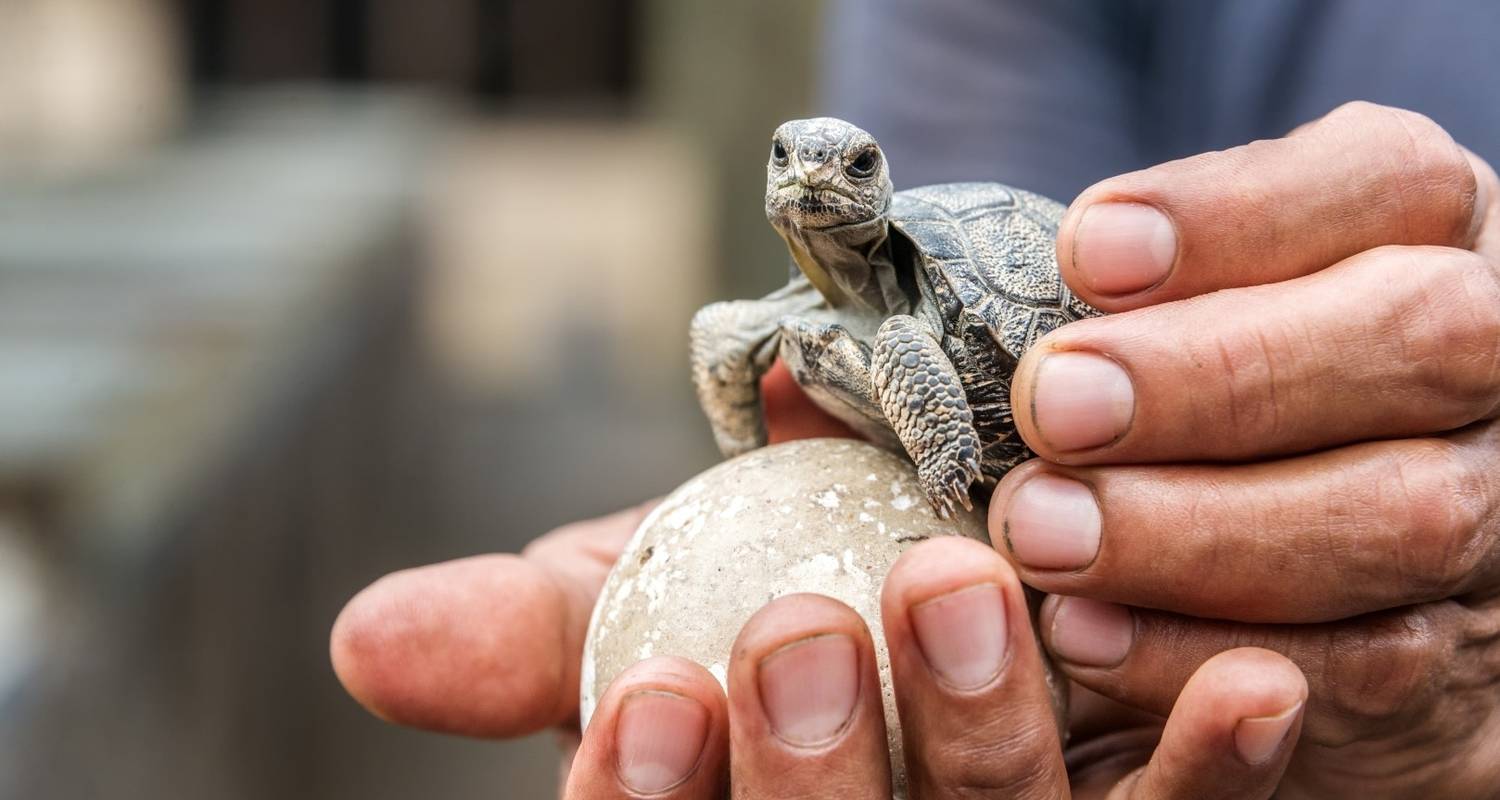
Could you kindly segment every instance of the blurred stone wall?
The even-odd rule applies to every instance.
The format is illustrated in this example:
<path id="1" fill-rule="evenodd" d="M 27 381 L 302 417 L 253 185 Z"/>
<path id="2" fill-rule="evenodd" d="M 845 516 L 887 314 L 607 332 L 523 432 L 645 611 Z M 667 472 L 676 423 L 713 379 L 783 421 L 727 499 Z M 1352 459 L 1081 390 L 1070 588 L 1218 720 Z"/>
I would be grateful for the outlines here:
<path id="1" fill-rule="evenodd" d="M 768 134 L 784 118 L 805 114 L 818 3 L 570 0 L 566 2 L 183 0 L 175 4 L 190 104 L 175 131 L 63 185 L 6 185 L 0 197 L 60 219 L 107 219 L 111 207 L 158 212 L 159 229 L 120 217 L 109 224 L 139 246 L 103 248 L 61 226 L 19 225 L 36 252 L 83 253 L 58 272 L 0 258 L 0 291 L 26 313 L 0 316 L 0 356 L 10 335 L 41 346 L 70 392 L 91 372 L 58 343 L 88 335 L 143 359 L 117 377 L 127 389 L 173 373 L 154 350 L 213 354 L 240 320 L 231 310 L 275 294 L 245 274 L 314 276 L 301 259 L 330 260 L 361 281 L 325 283 L 288 301 L 310 328 L 259 322 L 274 337 L 240 403 L 225 403 L 213 369 L 199 374 L 165 406 L 113 405 L 62 432 L 85 453 L 129 453 L 100 442 L 148 442 L 175 430 L 196 458 L 175 462 L 155 445 L 69 474 L 21 462 L 0 481 L 5 548 L 20 547 L 0 632 L 41 642 L 14 692 L 0 691 L 0 798 L 245 798 L 549 797 L 556 785 L 551 734 L 511 743 L 475 742 L 399 729 L 373 719 L 342 693 L 327 664 L 327 631 L 344 600 L 386 571 L 520 546 L 553 526 L 659 495 L 717 459 L 686 378 L 684 330 L 693 308 L 711 298 L 760 294 L 785 280 L 785 255 L 761 211 Z M 429 96 L 419 124 L 360 117 L 366 91 L 377 105 L 393 83 Z M 234 214 L 209 225 L 198 212 L 242 201 L 299 230 L 295 251 L 276 250 L 274 228 Z M 205 144 L 234 126 L 211 108 L 241 107 L 244 139 L 231 164 Z M 307 191 L 326 184 L 377 198 L 378 214 Z M 405 156 L 361 148 L 359 132 L 421 143 Z M 197 266 L 227 281 L 217 306 L 192 293 Z M 202 410 L 232 433 L 206 448 L 189 424 Z M 307 120 L 327 120 L 340 158 L 318 156 Z M 41 394 L 10 393 L 4 402 L 65 419 Z M 117 316 L 154 332 L 135 339 L 99 333 Z M 21 275 L 62 304 L 57 312 L 16 292 Z M 192 324 L 132 299 L 149 287 Z M 189 164 L 198 179 L 149 180 L 165 164 Z M 258 184 L 261 175 L 289 175 L 285 203 Z M 174 481 L 152 481 L 152 463 L 178 463 Z M 94 548 L 95 530 L 131 530 Z M 45 384 L 40 371 L 18 375 L 20 386 Z M 44 607 L 40 636 L 26 628 Z M 222 241 L 245 250 L 230 260 Z M 312 89 L 278 91 L 287 80 Z"/>
<path id="2" fill-rule="evenodd" d="M 136 155 L 174 130 L 183 112 L 184 90 L 180 53 L 171 16 L 162 0 L 8 0 L 0 4 L 0 174 L 76 174 Z"/>
<path id="3" fill-rule="evenodd" d="M 785 246 L 764 221 L 765 170 L 771 134 L 782 121 L 814 113 L 811 98 L 823 3 L 816 0 L 764 0 L 760 2 L 701 3 L 690 0 L 651 0 L 646 15 L 641 106 L 648 115 L 663 118 L 687 133 L 703 154 L 703 168 L 718 188 L 715 221 L 718 262 L 714 266 L 722 296 L 759 296 L 783 284 L 787 275 Z"/>

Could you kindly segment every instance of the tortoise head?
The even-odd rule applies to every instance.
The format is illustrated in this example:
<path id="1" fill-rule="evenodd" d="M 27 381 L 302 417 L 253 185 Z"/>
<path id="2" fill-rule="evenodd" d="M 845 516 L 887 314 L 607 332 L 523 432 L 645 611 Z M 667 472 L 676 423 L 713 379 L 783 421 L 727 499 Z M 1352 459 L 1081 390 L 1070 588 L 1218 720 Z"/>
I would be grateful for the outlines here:
<path id="1" fill-rule="evenodd" d="M 892 187 L 885 159 L 875 139 L 868 132 L 841 120 L 827 117 L 785 122 L 773 134 L 767 171 L 766 214 L 773 226 L 784 233 L 790 229 L 818 230 L 869 222 L 885 215 L 890 203 Z"/>

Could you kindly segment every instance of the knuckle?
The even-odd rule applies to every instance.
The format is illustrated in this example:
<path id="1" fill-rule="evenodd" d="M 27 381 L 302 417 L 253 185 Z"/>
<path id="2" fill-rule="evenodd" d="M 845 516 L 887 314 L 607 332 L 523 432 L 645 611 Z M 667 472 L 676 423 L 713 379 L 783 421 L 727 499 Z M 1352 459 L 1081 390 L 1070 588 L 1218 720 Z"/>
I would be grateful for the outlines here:
<path id="1" fill-rule="evenodd" d="M 1463 456 L 1461 447 L 1436 438 L 1406 442 L 1406 452 L 1393 464 L 1396 493 L 1390 498 L 1387 517 L 1396 521 L 1395 565 L 1407 599 L 1417 602 L 1450 597 L 1463 592 L 1477 576 L 1487 554 L 1481 537 L 1488 515 L 1482 476 Z"/>
<path id="2" fill-rule="evenodd" d="M 1437 352 L 1417 362 L 1418 378 L 1441 391 L 1440 396 L 1454 403 L 1454 417 L 1448 421 L 1453 428 L 1493 414 L 1500 399 L 1500 275 L 1486 258 L 1468 251 L 1446 250 L 1444 258 L 1438 259 L 1428 284 L 1430 289 L 1414 300 L 1419 306 L 1412 313 L 1424 314 L 1429 326 L 1426 338 L 1435 345 Z"/>
<path id="3" fill-rule="evenodd" d="M 1352 126 L 1367 134 L 1373 133 L 1381 137 L 1381 144 L 1400 148 L 1400 154 L 1428 159 L 1457 166 L 1467 167 L 1466 160 L 1455 142 L 1445 129 L 1426 115 L 1406 109 L 1363 101 L 1353 101 L 1340 106 L 1327 116 L 1328 121 L 1339 126 Z"/>
<path id="4" fill-rule="evenodd" d="M 1051 756 L 1048 748 L 1057 746 L 1056 735 L 1049 735 L 1048 728 L 1056 723 L 1049 717 L 1017 720 L 997 717 L 961 738 L 933 742 L 922 750 L 920 762 L 929 779 L 923 782 L 937 788 L 941 796 L 1038 798 L 1055 796 L 1054 776 L 1047 770 L 1038 770 L 1037 765 L 1048 763 Z"/>
<path id="5" fill-rule="evenodd" d="M 1362 256 L 1373 268 L 1367 275 L 1372 281 L 1362 294 L 1370 300 L 1363 307 L 1379 309 L 1369 315 L 1376 322 L 1369 330 L 1371 346 L 1378 347 L 1392 363 L 1400 365 L 1401 380 L 1390 387 L 1419 400 L 1424 418 L 1430 418 L 1438 430 L 1456 429 L 1500 412 L 1500 272 L 1485 256 L 1453 248 L 1397 246 L 1387 245 L 1370 250 Z"/>
<path id="6" fill-rule="evenodd" d="M 1389 613 L 1341 628 L 1328 638 L 1322 701 L 1332 716 L 1362 723 L 1367 733 L 1387 725 L 1398 726 L 1413 713 L 1423 707 L 1439 682 L 1433 679 L 1444 663 L 1448 648 L 1439 623 L 1422 606 Z"/>
<path id="7" fill-rule="evenodd" d="M 1367 121 L 1378 117 L 1387 110 L 1395 110 L 1390 107 L 1364 100 L 1356 100 L 1346 102 L 1338 106 L 1324 118 L 1329 121 L 1340 120 L 1348 120 Z"/>
<path id="8" fill-rule="evenodd" d="M 1409 204 L 1401 200 L 1409 231 L 1428 230 L 1442 234 L 1417 237 L 1424 242 L 1462 244 L 1472 237 L 1472 223 L 1479 196 L 1478 178 L 1462 148 L 1443 127 L 1426 115 L 1406 109 L 1359 101 L 1342 105 L 1324 119 L 1334 131 L 1370 144 L 1383 150 L 1390 156 L 1390 163 L 1397 166 L 1397 198 L 1418 197 L 1425 202 Z"/>
<path id="9" fill-rule="evenodd" d="M 1215 350 L 1211 357 L 1219 366 L 1220 392 L 1202 394 L 1207 405 L 1199 410 L 1204 417 L 1217 417 L 1223 424 L 1215 427 L 1232 432 L 1235 443 L 1231 448 L 1253 447 L 1270 440 L 1278 440 L 1288 433 L 1284 428 L 1289 419 L 1283 406 L 1291 396 L 1278 382 L 1278 376 L 1288 364 L 1296 364 L 1299 335 L 1293 330 L 1262 320 L 1251 328 L 1234 330 L 1207 340 Z"/>

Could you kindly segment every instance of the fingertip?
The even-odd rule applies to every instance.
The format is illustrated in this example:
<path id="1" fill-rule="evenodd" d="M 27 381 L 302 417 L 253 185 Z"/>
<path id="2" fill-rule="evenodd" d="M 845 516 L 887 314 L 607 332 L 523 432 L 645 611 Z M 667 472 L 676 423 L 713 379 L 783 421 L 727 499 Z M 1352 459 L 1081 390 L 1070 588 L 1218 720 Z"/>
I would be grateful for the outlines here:
<path id="1" fill-rule="evenodd" d="M 975 540 L 959 536 L 943 536 L 921 542 L 906 551 L 896 560 L 888 574 L 882 590 L 882 607 L 884 615 L 904 614 L 907 608 L 937 597 L 980 583 L 1000 585 L 1008 594 L 1020 594 L 1020 581 L 1013 567 L 990 546 Z"/>
<path id="2" fill-rule="evenodd" d="M 567 798 L 643 797 L 696 798 L 717 797 L 722 789 L 728 758 L 727 732 L 728 721 L 723 692 L 715 678 L 699 664 L 676 657 L 655 657 L 638 662 L 620 673 L 605 691 L 583 737 L 568 779 Z"/>
<path id="3" fill-rule="evenodd" d="M 1186 684 L 1169 718 L 1168 740 L 1218 743 L 1223 751 L 1232 751 L 1245 766 L 1259 767 L 1273 760 L 1296 735 L 1308 694 L 1307 682 L 1301 671 L 1286 657 L 1265 649 L 1247 647 L 1221 652 L 1203 663 Z"/>
<path id="4" fill-rule="evenodd" d="M 1023 353 L 1012 375 L 1010 390 L 1010 399 L 1013 421 L 1017 432 L 1032 451 L 1043 457 L 1054 456 L 1035 424 L 1034 415 L 1034 400 L 1037 369 L 1044 355 L 1054 349 L 1050 339 L 1053 334 L 1049 334 Z"/>
<path id="5" fill-rule="evenodd" d="M 1135 646 L 1137 621 L 1134 613 L 1128 606 L 1089 598 L 1051 594 L 1044 599 L 1038 614 L 1038 624 L 1042 639 L 1059 666 L 1072 677 L 1090 684 L 1089 677 L 1097 679 L 1110 674 L 1099 670 L 1112 670 L 1121 666 L 1131 654 Z"/>
<path id="6" fill-rule="evenodd" d="M 352 597 L 337 616 L 330 632 L 329 651 L 330 663 L 337 679 L 352 698 L 372 714 L 386 721 L 393 721 L 381 710 L 382 686 L 390 682 L 381 678 L 383 672 L 381 655 L 384 629 L 378 614 L 380 580 Z"/>
<path id="7" fill-rule="evenodd" d="M 727 678 L 731 705 L 744 708 L 748 713 L 735 723 L 754 727 L 775 717 L 775 699 L 767 696 L 766 667 L 773 662 L 789 663 L 807 661 L 798 668 L 809 673 L 820 673 L 828 682 L 827 689 L 850 703 L 854 702 L 866 661 L 873 664 L 873 639 L 862 617 L 851 607 L 833 598 L 813 593 L 797 593 L 776 598 L 755 612 L 742 627 L 733 644 Z M 778 658 L 798 648 L 812 654 L 802 658 Z"/>
<path id="8" fill-rule="evenodd" d="M 782 645 L 789 638 L 820 633 L 839 633 L 865 639 L 869 636 L 864 620 L 853 608 L 835 598 L 813 593 L 795 593 L 776 598 L 757 610 L 742 627 L 733 645 L 732 654 L 737 659 L 758 657 Z"/>
<path id="9" fill-rule="evenodd" d="M 1031 625 L 1024 588 L 1011 565 L 990 546 L 960 537 L 942 537 L 922 542 L 902 555 L 889 573 L 882 598 L 882 617 L 915 796 L 946 796 L 972 793 L 975 786 L 1006 786 L 1018 796 L 1036 792 L 1052 793 L 1066 784 L 1057 725 L 1061 697 L 1055 696 Z"/>
<path id="10" fill-rule="evenodd" d="M 540 568 L 515 556 L 484 556 L 400 571 L 379 579 L 350 600 L 334 624 L 330 637 L 330 657 L 336 675 L 355 700 L 385 721 L 449 733 L 489 737 L 507 737 L 528 733 L 559 723 L 575 706 L 577 666 L 564 663 L 565 596 Z"/>
<path id="11" fill-rule="evenodd" d="M 727 680 L 730 703 L 737 711 L 734 724 L 759 743 L 770 735 L 794 748 L 818 746 L 839 737 L 855 714 L 868 672 L 874 669 L 873 641 L 863 619 L 852 608 L 833 598 L 808 592 L 779 597 L 757 611 L 743 626 L 733 645 Z"/>
<path id="12" fill-rule="evenodd" d="M 383 576 L 355 595 L 338 615 L 330 636 L 330 654 L 334 672 L 348 693 L 372 714 L 389 723 L 427 727 L 437 722 L 421 709 L 437 698 L 425 698 L 421 687 L 425 666 L 412 656 L 444 633 L 432 620 L 422 588 L 426 567 L 396 572 Z"/>
<path id="13" fill-rule="evenodd" d="M 1168 718 L 1158 749 L 1127 796 L 1132 797 L 1186 797 L 1265 798 L 1272 795 L 1284 772 L 1300 730 L 1307 692 L 1305 679 L 1295 665 L 1281 655 L 1258 648 L 1240 648 L 1218 654 L 1203 663 L 1182 690 Z"/>
<path id="14" fill-rule="evenodd" d="M 761 609 L 744 625 L 734 645 L 728 672 L 728 697 L 734 753 L 731 765 L 736 796 L 812 796 L 830 785 L 841 786 L 853 796 L 890 796 L 890 749 L 873 639 L 862 617 L 850 607 L 834 599 L 816 594 L 796 594 L 777 598 Z"/>
<path id="15" fill-rule="evenodd" d="M 1248 718 L 1275 717 L 1304 704 L 1308 696 L 1308 684 L 1301 670 L 1289 658 L 1270 650 L 1253 647 L 1243 647 L 1219 653 L 1205 661 L 1189 680 L 1183 691 L 1183 696 L 1201 696 L 1213 698 L 1210 706 L 1223 715 L 1220 719 L 1232 722 Z"/>
<path id="16" fill-rule="evenodd" d="M 1013 469 L 997 483 L 989 506 L 987 524 L 991 540 L 997 551 L 1035 587 L 1047 591 L 1065 591 L 1078 588 L 1066 581 L 1080 576 L 1098 561 L 1103 543 L 1104 519 L 1101 501 L 1088 473 L 1034 459 Z"/>
<path id="17" fill-rule="evenodd" d="M 882 592 L 882 619 L 894 671 L 928 675 L 961 693 L 989 684 L 1015 657 L 1018 648 L 1023 658 L 1035 657 L 1024 589 L 1013 567 L 991 547 L 964 537 L 941 537 L 920 543 L 901 555 L 888 574 Z"/>
<path id="18" fill-rule="evenodd" d="M 1479 252 L 1493 256 L 1500 255 L 1500 209 L 1497 205 L 1497 195 L 1500 191 L 1500 179 L 1491 165 L 1468 149 L 1459 146 L 1473 174 L 1474 186 L 1470 224 L 1464 240 Z"/>
<path id="19" fill-rule="evenodd" d="M 705 713 L 704 719 L 710 730 L 727 728 L 727 713 L 723 688 L 711 672 L 698 663 L 677 656 L 655 656 L 640 661 L 623 670 L 607 687 L 590 722 L 590 729 L 594 728 L 596 720 L 604 719 L 599 724 L 608 726 L 618 713 L 621 702 L 629 696 L 644 691 L 667 693 L 690 700 L 701 707 Z"/>
<path id="20" fill-rule="evenodd" d="M 992 493 L 989 503 L 987 521 L 991 541 L 998 550 L 1004 536 L 1004 512 L 1010 498 L 1018 487 L 1039 471 L 1044 471 L 1049 463 L 1040 458 L 1032 458 L 1012 468 L 998 481 Z"/>

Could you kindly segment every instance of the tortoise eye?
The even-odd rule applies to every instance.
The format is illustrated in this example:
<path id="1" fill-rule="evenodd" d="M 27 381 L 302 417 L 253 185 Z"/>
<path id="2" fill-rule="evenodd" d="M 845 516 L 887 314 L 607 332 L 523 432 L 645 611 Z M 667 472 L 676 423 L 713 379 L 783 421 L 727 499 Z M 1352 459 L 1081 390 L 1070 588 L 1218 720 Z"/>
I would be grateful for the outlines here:
<path id="1" fill-rule="evenodd" d="M 779 140 L 773 140 L 771 153 L 773 162 L 779 166 L 785 166 L 788 161 L 788 155 L 783 143 Z"/>
<path id="2" fill-rule="evenodd" d="M 879 155 L 874 148 L 863 150 L 846 168 L 846 172 L 851 178 L 864 179 L 871 178 L 879 167 Z"/>

